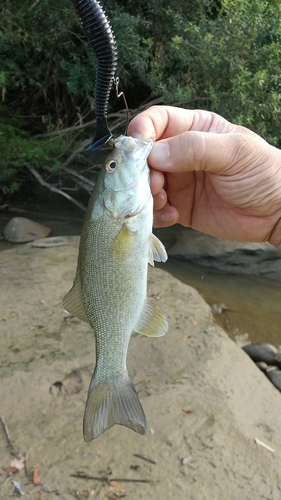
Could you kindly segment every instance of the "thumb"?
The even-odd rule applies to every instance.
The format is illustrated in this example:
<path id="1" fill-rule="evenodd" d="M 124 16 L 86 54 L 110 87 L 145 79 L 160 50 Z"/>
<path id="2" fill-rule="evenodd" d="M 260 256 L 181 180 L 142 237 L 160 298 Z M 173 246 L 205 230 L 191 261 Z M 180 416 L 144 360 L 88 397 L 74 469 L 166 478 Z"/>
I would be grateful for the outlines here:
<path id="1" fill-rule="evenodd" d="M 227 173 L 233 166 L 238 166 L 241 161 L 246 162 L 253 155 L 255 139 L 247 134 L 239 133 L 223 134 L 193 131 L 189 131 L 173 137 L 158 141 L 154 144 L 149 157 L 149 162 L 150 166 L 161 171 L 170 172 L 205 171 L 223 174 Z"/>

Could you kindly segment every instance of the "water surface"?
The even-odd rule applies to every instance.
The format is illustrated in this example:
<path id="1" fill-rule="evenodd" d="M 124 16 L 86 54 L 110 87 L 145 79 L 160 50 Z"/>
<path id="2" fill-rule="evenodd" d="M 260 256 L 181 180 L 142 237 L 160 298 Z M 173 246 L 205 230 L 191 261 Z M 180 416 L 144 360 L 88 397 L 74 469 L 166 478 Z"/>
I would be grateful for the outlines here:
<path id="1" fill-rule="evenodd" d="M 250 342 L 269 342 L 277 347 L 281 346 L 281 282 L 263 277 L 237 274 L 195 264 L 186 260 L 170 257 L 165 264 L 156 264 L 162 269 L 167 271 L 181 281 L 195 288 L 211 306 L 217 303 L 223 303 L 228 309 L 220 314 L 213 314 L 216 320 L 227 332 L 231 338 L 247 334 Z M 181 228 L 177 225 L 169 228 L 155 230 L 155 234 L 160 238 L 168 249 L 173 245 Z"/>

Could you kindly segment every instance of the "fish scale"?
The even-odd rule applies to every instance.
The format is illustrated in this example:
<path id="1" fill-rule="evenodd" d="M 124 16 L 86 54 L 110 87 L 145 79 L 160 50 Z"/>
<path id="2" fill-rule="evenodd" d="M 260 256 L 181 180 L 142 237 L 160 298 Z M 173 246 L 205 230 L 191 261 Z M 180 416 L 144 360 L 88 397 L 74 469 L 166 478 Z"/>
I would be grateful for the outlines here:
<path id="1" fill-rule="evenodd" d="M 146 422 L 144 412 L 133 384 L 130 379 L 126 367 L 126 360 L 129 341 L 133 331 L 148 336 L 163 336 L 168 328 L 167 320 L 151 298 L 147 297 L 147 273 L 148 261 L 153 265 L 153 260 L 165 261 L 167 256 L 164 246 L 152 233 L 153 203 L 150 187 L 147 158 L 153 143 L 149 141 L 121 136 L 113 141 L 113 149 L 106 160 L 90 199 L 86 214 L 81 237 L 76 275 L 72 289 L 64 298 L 63 303 L 66 310 L 89 323 L 94 330 L 96 349 L 96 365 L 88 392 L 84 417 L 84 439 L 89 441 L 97 437 L 103 432 L 116 424 L 124 425 L 141 434 L 145 434 Z"/>
<path id="2" fill-rule="evenodd" d="M 120 257 L 120 252 L 113 253 L 114 239 L 104 234 L 108 216 L 105 212 L 99 223 L 95 225 L 95 231 L 87 231 L 90 246 L 94 252 L 88 253 L 90 257 L 84 279 L 85 285 L 85 307 L 90 323 L 94 325 L 97 338 L 97 350 L 100 355 L 97 360 L 103 360 L 104 366 L 112 366 L 111 360 L 114 356 L 116 372 L 120 364 L 123 370 L 130 335 L 133 329 L 137 313 L 139 296 L 134 301 L 130 300 L 136 286 L 140 289 L 142 284 L 136 281 L 140 275 L 141 268 L 137 259 L 136 248 L 131 251 L 132 258 L 130 264 L 130 272 L 128 273 L 127 268 L 129 261 L 126 250 Z M 96 263 L 92 259 L 92 255 L 98 255 L 100 246 L 103 250 L 104 256 L 111 254 L 110 264 L 107 259 L 101 259 Z M 120 301 L 128 303 L 126 308 L 121 306 Z M 127 266 L 120 267 L 120 258 Z M 96 308 L 91 304 L 95 296 Z M 144 298 L 147 290 L 142 285 Z M 104 331 L 110 332 L 107 336 L 102 335 Z M 106 301 L 108 305 L 106 310 L 103 306 Z M 109 358 L 108 362 L 104 363 L 104 357 Z M 110 343 L 110 348 L 106 345 Z"/>

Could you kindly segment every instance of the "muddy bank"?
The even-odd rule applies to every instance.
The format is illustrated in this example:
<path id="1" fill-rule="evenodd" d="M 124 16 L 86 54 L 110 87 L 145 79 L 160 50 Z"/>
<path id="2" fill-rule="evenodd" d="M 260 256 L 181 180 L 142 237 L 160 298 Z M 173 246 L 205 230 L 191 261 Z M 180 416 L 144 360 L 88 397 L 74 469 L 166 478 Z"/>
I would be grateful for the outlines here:
<path id="1" fill-rule="evenodd" d="M 133 500 L 143 498 L 205 500 L 226 498 L 230 500 L 281 499 L 281 395 L 240 348 L 214 323 L 210 308 L 195 290 L 157 269 L 150 269 L 149 290 L 169 320 L 170 328 L 165 338 L 151 339 L 135 336 L 131 340 L 128 356 L 128 369 L 138 391 L 147 417 L 148 433 L 143 437 L 117 425 L 93 442 L 86 444 L 82 436 L 82 420 L 87 389 L 94 363 L 94 337 L 89 326 L 75 318 L 67 319 L 61 305 L 61 299 L 71 286 L 75 271 L 78 245 L 78 237 L 69 237 L 65 246 L 50 248 L 36 248 L 29 244 L 2 252 L 0 266 L 1 295 L 0 406 L 16 450 L 28 454 L 28 474 L 35 468 L 40 471 L 42 486 L 34 486 L 24 470 L 15 474 L 12 479 L 5 481 L 7 473 L 0 469 L 1 488 L 0 498 L 12 498 L 14 494 L 13 480 L 19 481 L 29 499 L 117 498 L 121 496 Z M 5 433 L 0 427 L 0 468 L 9 465 L 11 456 Z M 73 477 L 78 472 L 87 476 L 115 478 L 118 484 L 105 485 L 103 481 Z M 274 453 L 255 442 L 256 438 L 273 449 Z M 119 485 L 124 491 L 118 493 Z"/>

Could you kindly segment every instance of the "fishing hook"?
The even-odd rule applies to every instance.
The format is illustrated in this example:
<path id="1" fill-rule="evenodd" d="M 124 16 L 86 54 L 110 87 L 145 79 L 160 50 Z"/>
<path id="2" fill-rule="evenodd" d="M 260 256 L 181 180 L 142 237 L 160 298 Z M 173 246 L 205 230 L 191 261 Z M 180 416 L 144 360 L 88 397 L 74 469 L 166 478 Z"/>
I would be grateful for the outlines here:
<path id="1" fill-rule="evenodd" d="M 114 79 L 116 94 L 117 98 L 118 98 L 122 97 L 124 104 L 126 112 L 126 117 L 127 117 L 125 130 L 124 135 L 127 135 L 127 131 L 129 123 L 129 110 L 127 102 L 125 95 L 123 91 L 119 92 L 119 78 L 118 76 Z"/>

